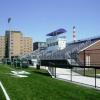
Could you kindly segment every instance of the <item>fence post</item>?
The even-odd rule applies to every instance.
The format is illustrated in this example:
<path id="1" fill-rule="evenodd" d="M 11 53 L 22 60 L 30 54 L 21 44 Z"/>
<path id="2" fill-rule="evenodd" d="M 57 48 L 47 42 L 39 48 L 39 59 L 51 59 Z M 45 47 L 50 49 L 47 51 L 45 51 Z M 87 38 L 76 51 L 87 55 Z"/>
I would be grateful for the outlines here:
<path id="1" fill-rule="evenodd" d="M 85 49 L 84 52 L 84 77 L 85 75 L 85 68 L 86 64 L 85 53 Z"/>
<path id="2" fill-rule="evenodd" d="M 72 66 L 71 68 L 71 83 L 72 81 Z"/>
<path id="3" fill-rule="evenodd" d="M 55 79 L 56 77 L 56 66 L 55 68 Z"/>
<path id="4" fill-rule="evenodd" d="M 96 68 L 94 68 L 95 70 L 95 89 L 96 87 Z"/>

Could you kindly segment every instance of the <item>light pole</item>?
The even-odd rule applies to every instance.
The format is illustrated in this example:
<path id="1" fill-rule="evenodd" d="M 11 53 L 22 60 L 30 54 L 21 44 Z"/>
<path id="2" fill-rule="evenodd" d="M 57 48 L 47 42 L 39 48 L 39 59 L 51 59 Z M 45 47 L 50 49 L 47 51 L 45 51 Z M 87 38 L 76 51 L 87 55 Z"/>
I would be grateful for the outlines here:
<path id="1" fill-rule="evenodd" d="M 11 23 L 11 18 L 9 16 L 8 20 L 9 32 L 9 58 L 11 61 L 11 25 L 10 21 Z"/>

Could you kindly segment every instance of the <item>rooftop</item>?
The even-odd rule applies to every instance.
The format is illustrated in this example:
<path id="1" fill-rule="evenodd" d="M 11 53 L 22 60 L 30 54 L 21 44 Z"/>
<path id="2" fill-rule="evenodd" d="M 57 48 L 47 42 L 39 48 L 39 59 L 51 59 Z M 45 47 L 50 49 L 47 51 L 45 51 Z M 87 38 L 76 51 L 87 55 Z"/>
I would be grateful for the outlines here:
<path id="1" fill-rule="evenodd" d="M 61 28 L 57 30 L 47 34 L 46 36 L 54 36 L 59 35 L 66 32 L 66 30 L 62 28 Z"/>

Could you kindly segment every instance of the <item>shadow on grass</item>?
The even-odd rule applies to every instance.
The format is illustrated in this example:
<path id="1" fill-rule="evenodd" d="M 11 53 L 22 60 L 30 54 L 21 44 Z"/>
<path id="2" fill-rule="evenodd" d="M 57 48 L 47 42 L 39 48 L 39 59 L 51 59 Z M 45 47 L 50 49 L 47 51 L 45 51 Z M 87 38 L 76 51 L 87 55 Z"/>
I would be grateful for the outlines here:
<path id="1" fill-rule="evenodd" d="M 51 77 L 51 75 L 50 74 L 46 72 L 34 71 L 34 73 L 39 74 L 45 76 Z"/>

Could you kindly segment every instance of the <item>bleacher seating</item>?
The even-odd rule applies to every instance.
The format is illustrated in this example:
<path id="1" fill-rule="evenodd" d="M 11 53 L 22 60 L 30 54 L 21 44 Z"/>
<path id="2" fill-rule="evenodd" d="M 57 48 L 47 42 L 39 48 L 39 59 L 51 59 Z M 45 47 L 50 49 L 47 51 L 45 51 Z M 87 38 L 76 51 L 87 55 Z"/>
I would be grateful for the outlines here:
<path id="1" fill-rule="evenodd" d="M 39 50 L 39 49 L 34 51 L 31 53 L 23 56 L 23 57 L 32 58 L 32 57 L 35 58 L 42 60 L 63 60 L 61 59 L 69 61 L 70 64 L 77 64 L 75 65 L 81 64 L 79 59 L 78 56 L 78 55 L 80 51 L 81 50 L 85 48 L 98 40 L 100 40 L 100 38 L 94 38 L 92 39 L 85 40 L 74 42 L 76 43 L 71 42 L 73 43 L 69 43 L 67 44 L 65 49 L 61 50 L 53 50 L 49 52 L 48 53 L 47 49 L 43 50 Z M 77 61 L 76 59 L 77 57 Z"/>

